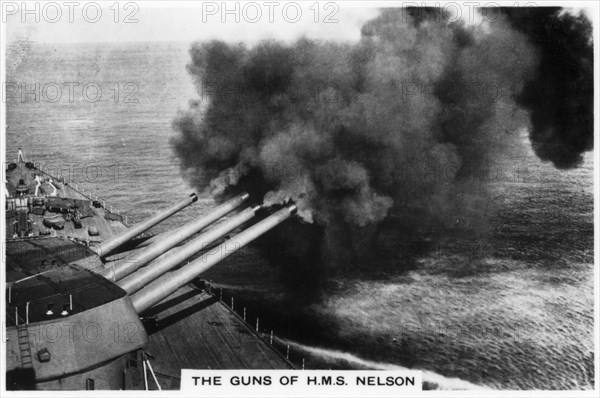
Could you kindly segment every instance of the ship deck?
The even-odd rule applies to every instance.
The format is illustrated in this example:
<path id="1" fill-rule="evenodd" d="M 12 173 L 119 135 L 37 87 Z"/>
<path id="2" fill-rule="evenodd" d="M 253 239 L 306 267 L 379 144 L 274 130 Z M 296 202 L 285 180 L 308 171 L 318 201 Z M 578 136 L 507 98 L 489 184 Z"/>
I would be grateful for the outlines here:
<path id="1" fill-rule="evenodd" d="M 72 222 L 65 222 L 64 228 L 58 230 L 48 228 L 42 224 L 44 216 L 59 214 L 46 211 L 44 215 L 29 213 L 28 217 L 32 219 L 33 225 L 33 236 L 40 236 L 40 232 L 50 232 L 52 236 L 69 237 L 84 241 L 102 241 L 126 229 L 125 225 L 120 220 L 110 220 L 106 219 L 107 210 L 102 207 L 89 206 L 94 215 L 81 218 L 82 228 L 76 228 Z M 67 183 L 56 181 L 56 176 L 51 176 L 38 169 L 28 168 L 24 162 L 17 162 L 15 170 L 6 170 L 6 189 L 10 195 L 14 196 L 20 179 L 24 180 L 24 184 L 28 187 L 29 195 L 34 197 L 46 197 L 67 198 L 91 201 L 97 198 L 80 191 Z M 12 227 L 16 217 L 7 217 L 5 221 L 8 240 L 12 237 Z M 35 196 L 37 184 L 35 178 L 38 174 L 42 179 L 49 178 L 53 181 L 52 186 L 46 182 L 40 184 L 37 196 Z M 88 232 L 90 227 L 95 227 L 98 232 L 98 236 L 90 236 Z"/>
<path id="2" fill-rule="evenodd" d="M 157 318 L 155 331 L 151 333 L 145 351 L 156 359 L 151 359 L 151 364 L 158 375 L 161 386 L 176 383 L 170 388 L 178 388 L 181 369 L 290 369 L 294 367 L 282 355 L 259 337 L 252 328 L 213 295 L 189 285 L 182 288 L 143 315 Z"/>

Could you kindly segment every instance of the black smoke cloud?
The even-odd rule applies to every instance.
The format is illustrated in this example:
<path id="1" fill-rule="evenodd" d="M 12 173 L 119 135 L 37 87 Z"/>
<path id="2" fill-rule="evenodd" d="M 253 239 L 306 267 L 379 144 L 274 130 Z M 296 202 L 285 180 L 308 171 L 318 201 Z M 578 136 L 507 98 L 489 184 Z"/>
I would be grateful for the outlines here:
<path id="1" fill-rule="evenodd" d="M 519 104 L 529 111 L 531 119 L 530 139 L 535 152 L 543 160 L 551 161 L 557 168 L 570 168 L 578 166 L 582 160 L 582 153 L 593 149 L 593 113 L 594 96 L 592 24 L 583 14 L 574 15 L 556 7 L 526 8 L 528 9 L 508 8 L 504 10 L 514 28 L 525 34 L 530 42 L 534 44 L 538 55 L 538 66 L 535 77 L 528 81 L 518 98 Z"/>
<path id="2" fill-rule="evenodd" d="M 462 183 L 476 170 L 481 170 L 509 150 L 520 128 L 531 128 L 532 144 L 540 156 L 562 166 L 573 166 L 587 145 L 563 145 L 570 142 L 563 129 L 571 122 L 554 112 L 584 112 L 587 99 L 572 93 L 568 110 L 556 106 L 546 109 L 538 103 L 540 99 L 526 95 L 533 83 L 556 79 L 543 63 L 547 50 L 534 41 L 516 13 L 503 12 L 491 23 L 476 27 L 415 15 L 415 10 L 386 9 L 375 19 L 363 25 L 361 41 L 352 45 L 301 39 L 291 46 L 269 40 L 250 48 L 216 41 L 193 44 L 189 69 L 201 97 L 176 119 L 175 126 L 180 133 L 173 142 L 185 173 L 196 186 L 222 197 L 244 190 L 272 205 L 292 200 L 298 204 L 300 217 L 314 226 L 285 226 L 270 242 L 300 248 L 288 265 L 360 261 L 372 250 L 381 226 L 401 211 L 402 216 L 397 228 L 404 232 L 413 231 L 428 217 L 442 224 L 453 223 L 470 203 L 485 201 L 485 187 Z M 587 76 L 578 75 L 582 82 L 562 82 L 553 95 L 564 95 L 567 88 L 584 82 Z M 591 132 L 581 126 L 576 141 L 591 140 Z M 555 153 L 559 141 L 563 152 Z"/>

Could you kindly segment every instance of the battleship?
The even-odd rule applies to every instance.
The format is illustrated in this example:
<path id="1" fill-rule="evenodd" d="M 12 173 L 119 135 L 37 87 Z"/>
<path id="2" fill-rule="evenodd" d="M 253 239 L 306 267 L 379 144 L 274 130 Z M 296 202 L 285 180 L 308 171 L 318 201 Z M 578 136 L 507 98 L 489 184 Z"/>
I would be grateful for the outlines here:
<path id="1" fill-rule="evenodd" d="M 137 224 L 129 225 L 127 217 L 82 187 L 63 177 L 45 173 L 39 164 L 26 158 L 20 148 L 16 159 L 5 166 L 6 226 L 6 380 L 8 390 L 164 390 L 180 388 L 181 369 L 294 369 L 287 356 L 264 339 L 261 333 L 225 303 L 208 282 L 198 279 L 203 272 L 294 215 L 297 210 L 292 203 L 274 210 L 248 205 L 249 195 L 242 193 L 175 230 L 153 235 L 152 227 L 198 201 L 195 192 Z"/>

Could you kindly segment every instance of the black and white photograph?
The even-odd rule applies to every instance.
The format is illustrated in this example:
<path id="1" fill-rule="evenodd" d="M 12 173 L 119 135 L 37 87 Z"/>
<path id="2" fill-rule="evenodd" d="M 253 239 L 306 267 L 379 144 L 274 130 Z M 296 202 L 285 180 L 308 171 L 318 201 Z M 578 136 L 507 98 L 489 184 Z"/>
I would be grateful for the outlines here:
<path id="1" fill-rule="evenodd" d="M 2 224 L 0 388 L 2 397 L 57 396 L 181 397 L 365 397 L 598 396 L 599 290 L 598 187 L 598 50 L 600 7 L 598 2 L 205 1 L 1 1 L 1 96 Z"/>

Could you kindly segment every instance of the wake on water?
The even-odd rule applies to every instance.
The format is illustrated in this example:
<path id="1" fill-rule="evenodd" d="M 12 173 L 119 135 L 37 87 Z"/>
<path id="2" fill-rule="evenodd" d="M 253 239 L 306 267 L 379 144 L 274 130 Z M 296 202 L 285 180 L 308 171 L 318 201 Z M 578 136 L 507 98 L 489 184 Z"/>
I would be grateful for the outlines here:
<path id="1" fill-rule="evenodd" d="M 367 360 L 350 353 L 341 351 L 305 345 L 294 341 L 282 338 L 278 338 L 283 344 L 288 344 L 297 351 L 301 352 L 330 361 L 332 360 L 343 361 L 356 365 L 358 367 L 377 370 L 397 370 L 401 371 L 418 370 L 422 369 L 411 369 L 394 364 Z M 469 382 L 458 378 L 451 378 L 426 370 L 422 370 L 423 374 L 423 382 L 428 384 L 428 389 L 443 390 L 485 390 L 490 388 L 486 386 L 478 385 Z"/>

